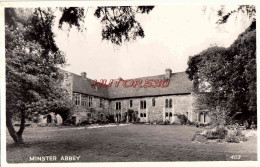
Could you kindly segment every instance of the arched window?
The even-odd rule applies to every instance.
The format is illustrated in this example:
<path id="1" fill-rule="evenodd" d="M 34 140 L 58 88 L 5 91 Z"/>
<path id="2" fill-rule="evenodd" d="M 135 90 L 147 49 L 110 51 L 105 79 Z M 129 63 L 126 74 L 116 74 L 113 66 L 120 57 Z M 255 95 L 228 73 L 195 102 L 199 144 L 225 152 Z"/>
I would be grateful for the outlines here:
<path id="1" fill-rule="evenodd" d="M 168 99 L 166 99 L 165 102 L 165 107 L 168 108 Z"/>
<path id="2" fill-rule="evenodd" d="M 205 123 L 203 122 L 205 122 L 204 117 L 204 113 L 200 113 L 199 116 L 199 122 Z"/>
<path id="3" fill-rule="evenodd" d="M 140 117 L 143 117 L 143 113 L 142 114 L 141 112 Z"/>
<path id="4" fill-rule="evenodd" d="M 143 101 L 140 101 L 140 108 L 143 109 Z"/>
<path id="5" fill-rule="evenodd" d="M 170 112 L 169 115 L 169 117 L 172 117 L 172 112 Z"/>
<path id="6" fill-rule="evenodd" d="M 167 113 L 166 111 L 165 116 L 168 117 L 168 112 Z"/>
<path id="7" fill-rule="evenodd" d="M 144 113 L 144 117 L 146 117 L 146 113 Z"/>
<path id="8" fill-rule="evenodd" d="M 133 105 L 133 100 L 130 100 L 130 107 L 134 106 Z"/>
<path id="9" fill-rule="evenodd" d="M 141 100 L 140 103 L 140 109 L 146 109 L 146 101 L 145 100 Z"/>
<path id="10" fill-rule="evenodd" d="M 169 99 L 169 108 L 172 108 L 172 99 Z"/>
<path id="11" fill-rule="evenodd" d="M 121 102 L 116 102 L 116 110 L 121 110 Z"/>
<path id="12" fill-rule="evenodd" d="M 155 101 L 156 103 L 155 98 L 153 98 L 152 101 L 152 105 L 154 108 L 155 105 Z"/>

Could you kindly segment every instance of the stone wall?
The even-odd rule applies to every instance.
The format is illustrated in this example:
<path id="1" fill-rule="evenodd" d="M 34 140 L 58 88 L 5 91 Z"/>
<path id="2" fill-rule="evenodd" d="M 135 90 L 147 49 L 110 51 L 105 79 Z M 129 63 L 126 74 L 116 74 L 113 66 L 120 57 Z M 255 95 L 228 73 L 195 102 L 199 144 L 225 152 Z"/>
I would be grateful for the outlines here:
<path id="1" fill-rule="evenodd" d="M 88 95 L 77 93 L 73 93 L 73 97 L 72 99 L 75 104 L 76 97 L 78 96 L 80 100 L 80 103 L 77 105 L 73 116 L 75 116 L 77 117 L 77 121 L 75 122 L 79 123 L 88 118 L 95 119 L 97 119 L 101 117 L 106 118 L 106 117 L 109 113 L 109 100 L 102 98 L 94 96 L 90 96 Z M 92 99 L 91 107 L 90 105 L 89 107 L 90 97 L 91 97 Z M 102 104 L 103 105 L 100 105 L 100 101 Z M 101 101 L 100 100 L 101 98 Z"/>
<path id="2" fill-rule="evenodd" d="M 186 115 L 190 121 L 194 122 L 197 121 L 197 117 L 195 113 L 193 113 L 193 99 L 191 94 L 186 94 L 188 95 L 171 95 L 169 96 L 151 97 L 135 98 L 127 99 L 111 100 L 110 105 L 110 113 L 123 115 L 130 109 L 134 111 L 138 111 L 138 116 L 141 120 L 141 122 L 157 122 L 164 121 L 167 119 L 169 119 L 171 123 L 174 122 L 179 122 L 178 118 L 174 115 L 177 114 Z M 165 105 L 165 100 L 167 99 L 172 99 L 172 108 L 166 108 Z M 143 100 L 147 101 L 146 102 L 146 109 L 141 109 L 140 106 L 140 101 L 142 101 Z M 116 110 L 116 102 L 121 102 L 121 110 Z M 146 117 L 141 119 L 140 114 L 142 113 L 146 113 Z M 152 106 L 152 99 L 155 98 L 155 106 Z M 133 106 L 131 108 L 130 105 L 130 100 L 134 101 L 133 102 Z M 169 117 L 170 112 L 172 115 L 172 117 Z M 168 117 L 166 117 L 166 113 L 168 113 Z"/>
<path id="3" fill-rule="evenodd" d="M 89 107 L 89 95 L 81 94 L 76 94 L 80 96 L 80 105 L 79 105 L 81 109 L 77 111 L 85 113 L 77 114 L 80 118 L 79 121 L 83 120 L 86 116 L 81 115 L 88 115 L 88 113 L 91 113 L 91 117 L 98 117 L 102 114 L 105 117 L 110 114 L 116 115 L 117 114 L 123 118 L 129 109 L 133 111 L 138 111 L 138 116 L 141 120 L 141 122 L 158 122 L 165 121 L 167 118 L 171 122 L 179 122 L 178 117 L 174 114 L 186 115 L 191 122 L 198 121 L 198 114 L 193 111 L 193 103 L 194 99 L 192 94 L 162 96 L 154 97 L 131 98 L 115 100 L 110 100 L 102 98 L 104 106 L 100 107 L 100 97 L 92 96 L 93 100 L 92 101 L 92 107 Z M 65 71 L 64 76 L 64 80 L 63 85 L 69 92 L 74 103 L 75 101 L 75 94 L 71 91 L 73 91 L 73 83 L 72 81 L 73 77 L 71 73 Z M 172 99 L 172 108 L 165 108 L 165 99 Z M 146 103 L 146 109 L 140 109 L 140 101 L 145 99 Z M 116 110 L 116 102 L 121 102 L 121 110 Z M 155 98 L 155 106 L 152 106 L 152 99 Z M 146 117 L 141 117 L 141 113 L 142 114 L 146 113 Z M 130 100 L 132 100 L 132 107 L 130 107 Z M 172 117 L 169 116 L 171 113 Z M 168 113 L 168 117 L 166 116 Z M 85 105 L 84 103 L 85 100 Z"/>

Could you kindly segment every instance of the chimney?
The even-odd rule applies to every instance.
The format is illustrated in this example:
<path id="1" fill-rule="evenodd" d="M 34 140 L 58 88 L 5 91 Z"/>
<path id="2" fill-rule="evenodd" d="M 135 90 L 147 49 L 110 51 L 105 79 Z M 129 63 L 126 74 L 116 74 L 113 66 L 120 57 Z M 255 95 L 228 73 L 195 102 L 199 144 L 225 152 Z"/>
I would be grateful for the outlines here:
<path id="1" fill-rule="evenodd" d="M 165 79 L 170 79 L 171 78 L 172 70 L 170 68 L 166 68 L 165 71 Z"/>
<path id="2" fill-rule="evenodd" d="M 87 77 L 87 73 L 85 72 L 81 72 L 81 76 L 84 78 L 86 78 Z"/>

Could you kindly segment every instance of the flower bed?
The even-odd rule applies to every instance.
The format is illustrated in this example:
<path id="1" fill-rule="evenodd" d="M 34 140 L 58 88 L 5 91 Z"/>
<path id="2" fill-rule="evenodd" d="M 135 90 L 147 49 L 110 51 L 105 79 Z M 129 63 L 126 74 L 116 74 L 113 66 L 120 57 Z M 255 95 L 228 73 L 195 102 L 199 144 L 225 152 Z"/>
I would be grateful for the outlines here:
<path id="1" fill-rule="evenodd" d="M 200 142 L 207 143 L 209 139 L 210 140 L 215 140 L 219 142 L 224 142 L 237 143 L 242 142 L 247 140 L 247 139 L 244 134 L 243 134 L 241 129 L 234 128 L 230 129 L 226 128 L 228 127 L 223 126 L 219 125 L 221 126 L 217 126 L 214 128 L 196 132 L 193 138 L 192 137 L 192 141 L 196 142 Z"/>

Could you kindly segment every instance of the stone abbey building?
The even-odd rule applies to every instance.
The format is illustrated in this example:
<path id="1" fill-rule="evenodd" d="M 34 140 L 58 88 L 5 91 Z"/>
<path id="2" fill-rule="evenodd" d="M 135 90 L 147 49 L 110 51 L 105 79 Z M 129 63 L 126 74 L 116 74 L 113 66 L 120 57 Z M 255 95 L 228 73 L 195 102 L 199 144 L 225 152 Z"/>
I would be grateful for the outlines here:
<path id="1" fill-rule="evenodd" d="M 137 115 L 140 122 L 158 122 L 168 120 L 172 123 L 175 122 L 179 122 L 177 115 L 184 115 L 192 122 L 199 121 L 204 123 L 209 122 L 209 118 L 207 114 L 203 113 L 194 112 L 193 103 L 194 99 L 192 94 L 193 86 L 193 82 L 188 79 L 188 75 L 184 72 L 172 73 L 172 69 L 166 69 L 164 74 L 160 75 L 133 79 L 134 81 L 159 80 L 163 81 L 166 80 L 170 81 L 166 87 L 155 87 L 151 86 L 145 88 L 141 86 L 131 87 L 126 88 L 124 84 L 113 85 L 109 87 L 107 82 L 106 86 L 100 86 L 100 81 L 97 85 L 97 82 L 91 79 L 87 78 L 85 71 L 79 75 L 65 71 L 64 72 L 64 85 L 70 93 L 72 99 L 80 109 L 73 115 L 73 119 L 76 124 L 87 118 L 93 117 L 93 114 L 97 115 L 102 118 L 108 115 L 113 115 L 116 122 L 121 122 L 124 118 L 128 122 L 136 121 L 131 117 L 131 113 Z M 121 77 L 118 81 L 124 81 Z M 96 84 L 95 88 L 92 84 Z"/>

